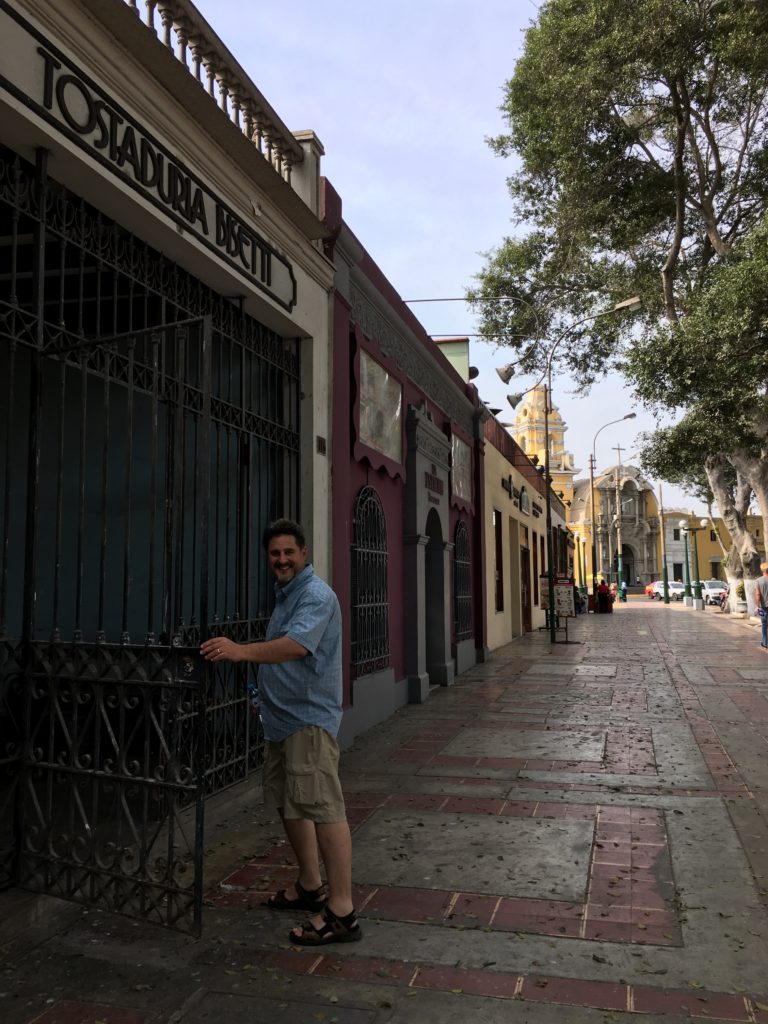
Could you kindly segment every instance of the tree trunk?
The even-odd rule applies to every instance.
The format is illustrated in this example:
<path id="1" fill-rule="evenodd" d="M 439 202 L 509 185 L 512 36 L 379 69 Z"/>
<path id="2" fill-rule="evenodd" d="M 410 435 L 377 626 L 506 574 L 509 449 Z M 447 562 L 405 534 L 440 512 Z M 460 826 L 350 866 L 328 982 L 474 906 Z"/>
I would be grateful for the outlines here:
<path id="1" fill-rule="evenodd" d="M 705 459 L 705 470 L 709 484 L 732 542 L 731 547 L 723 562 L 729 587 L 729 607 L 731 611 L 735 610 L 736 588 L 740 581 L 745 584 L 745 596 L 749 607 L 754 605 L 754 594 L 750 598 L 748 581 L 759 575 L 759 558 L 754 538 L 747 528 L 746 518 L 752 490 L 747 481 L 739 475 L 736 491 L 727 484 L 725 472 L 726 458 L 720 454 Z"/>
<path id="2" fill-rule="evenodd" d="M 768 459 L 763 452 L 762 457 L 756 458 L 749 456 L 744 450 L 729 455 L 729 460 L 736 470 L 738 475 L 746 481 L 755 497 L 762 518 L 763 558 L 768 557 L 768 496 Z M 750 571 L 745 568 L 745 587 L 750 615 L 756 614 L 754 606 L 754 579 L 759 577 L 761 559 L 755 543 L 755 558 Z"/>

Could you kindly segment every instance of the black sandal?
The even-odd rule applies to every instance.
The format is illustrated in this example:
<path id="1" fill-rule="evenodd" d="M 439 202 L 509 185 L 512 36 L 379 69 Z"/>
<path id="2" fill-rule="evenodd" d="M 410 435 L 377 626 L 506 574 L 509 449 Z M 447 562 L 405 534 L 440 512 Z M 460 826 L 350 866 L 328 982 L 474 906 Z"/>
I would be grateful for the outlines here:
<path id="1" fill-rule="evenodd" d="M 362 930 L 357 920 L 354 909 L 350 914 L 343 916 L 336 915 L 327 905 L 323 912 L 324 925 L 319 928 L 309 921 L 300 926 L 301 936 L 296 935 L 297 929 L 292 929 L 289 933 L 289 940 L 292 944 L 306 946 L 319 946 L 334 943 L 343 943 L 359 941 L 362 937 Z"/>
<path id="2" fill-rule="evenodd" d="M 281 910 L 303 910 L 313 913 L 320 913 L 325 907 L 328 899 L 324 894 L 324 888 L 322 884 L 317 890 L 306 890 L 298 881 L 294 884 L 297 892 L 297 899 L 292 899 L 287 897 L 285 889 L 279 891 L 262 904 L 270 909 Z"/>

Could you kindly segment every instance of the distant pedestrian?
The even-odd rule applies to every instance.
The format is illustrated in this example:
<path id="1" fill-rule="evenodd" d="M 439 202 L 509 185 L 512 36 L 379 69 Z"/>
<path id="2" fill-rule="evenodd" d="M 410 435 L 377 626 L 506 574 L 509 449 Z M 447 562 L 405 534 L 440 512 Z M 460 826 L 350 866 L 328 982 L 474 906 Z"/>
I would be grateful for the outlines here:
<path id="1" fill-rule="evenodd" d="M 627 582 L 624 580 L 622 580 L 620 588 L 620 600 L 626 604 L 627 598 Z"/>
<path id="2" fill-rule="evenodd" d="M 601 579 L 597 589 L 598 605 L 598 613 L 608 613 L 612 611 L 612 607 L 610 597 L 610 590 L 604 579 Z"/>
<path id="3" fill-rule="evenodd" d="M 578 615 L 582 613 L 583 600 L 579 588 L 576 583 L 575 578 L 571 576 L 570 582 L 573 590 L 574 606 L 575 614 Z"/>
<path id="4" fill-rule="evenodd" d="M 761 646 L 764 650 L 768 650 L 768 560 L 759 565 L 763 575 L 757 579 L 755 589 L 755 598 L 758 614 L 761 620 Z"/>

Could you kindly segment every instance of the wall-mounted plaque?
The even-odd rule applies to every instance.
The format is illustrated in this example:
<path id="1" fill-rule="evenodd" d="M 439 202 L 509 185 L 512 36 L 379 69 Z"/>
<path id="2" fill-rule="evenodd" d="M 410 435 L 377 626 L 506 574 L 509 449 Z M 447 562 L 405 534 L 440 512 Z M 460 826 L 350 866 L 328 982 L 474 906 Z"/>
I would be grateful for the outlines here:
<path id="1" fill-rule="evenodd" d="M 454 497 L 470 505 L 472 500 L 472 454 L 470 446 L 454 433 L 452 437 L 452 467 L 451 471 L 452 491 Z"/>
<path id="2" fill-rule="evenodd" d="M 362 444 L 379 452 L 394 462 L 401 463 L 402 456 L 403 389 L 401 383 L 364 351 L 360 351 L 360 384 L 359 439 Z"/>

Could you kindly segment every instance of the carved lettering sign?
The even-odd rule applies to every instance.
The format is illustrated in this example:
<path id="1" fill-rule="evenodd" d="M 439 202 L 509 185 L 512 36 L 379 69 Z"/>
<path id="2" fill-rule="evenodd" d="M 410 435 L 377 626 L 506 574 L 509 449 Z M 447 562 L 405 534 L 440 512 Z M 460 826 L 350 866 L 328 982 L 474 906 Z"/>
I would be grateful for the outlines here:
<path id="1" fill-rule="evenodd" d="M 281 306 L 290 311 L 296 303 L 296 283 L 291 264 L 188 169 L 155 137 L 61 52 L 0 0 L 0 35 L 5 53 L 13 52 L 13 60 L 4 60 L 0 87 L 24 103 L 113 174 L 154 205 Z"/>
<path id="2" fill-rule="evenodd" d="M 444 491 L 444 482 L 435 473 L 425 472 L 424 476 L 426 489 L 438 495 L 443 495 Z"/>

